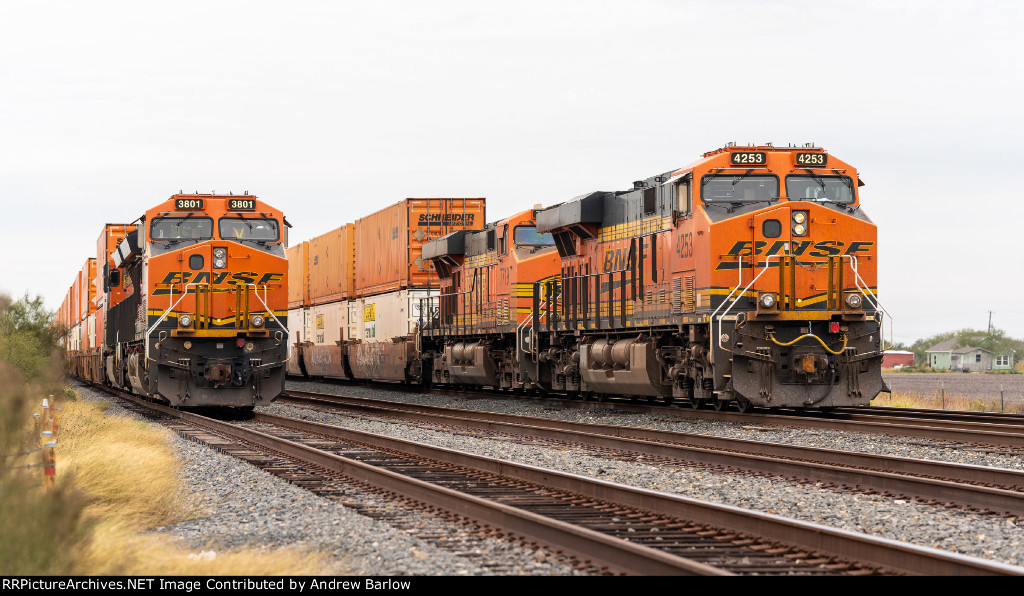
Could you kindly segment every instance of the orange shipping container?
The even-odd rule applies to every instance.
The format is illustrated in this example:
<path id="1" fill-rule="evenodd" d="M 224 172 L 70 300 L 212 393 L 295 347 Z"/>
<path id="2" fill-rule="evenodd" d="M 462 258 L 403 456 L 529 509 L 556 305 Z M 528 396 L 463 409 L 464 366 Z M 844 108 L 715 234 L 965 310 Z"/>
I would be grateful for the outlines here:
<path id="1" fill-rule="evenodd" d="M 485 198 L 408 198 L 355 222 L 356 291 L 360 297 L 407 288 L 437 287 L 438 279 L 431 261 L 421 257 L 423 243 L 458 230 L 482 230 L 486 222 Z"/>
<path id="2" fill-rule="evenodd" d="M 111 253 L 116 249 L 117 245 L 126 235 L 128 231 L 135 227 L 124 224 L 108 224 L 104 225 L 103 230 L 99 236 L 97 243 L 97 262 L 95 275 L 93 277 L 93 283 L 97 290 L 102 295 L 104 292 L 104 269 L 108 270 L 113 266 L 110 257 Z M 101 299 L 96 302 L 103 302 L 103 301 L 101 295 Z"/>
<path id="3" fill-rule="evenodd" d="M 309 256 L 309 242 L 305 241 L 300 244 L 291 247 L 286 250 L 286 255 L 288 262 L 288 309 L 309 305 L 309 272 L 308 268 Z"/>
<path id="4" fill-rule="evenodd" d="M 80 283 L 79 309 L 81 318 L 84 319 L 95 312 L 96 308 L 95 300 L 96 296 L 96 289 L 94 284 L 94 280 L 96 273 L 96 258 L 88 258 L 79 275 Z"/>
<path id="5" fill-rule="evenodd" d="M 307 257 L 309 302 L 312 306 L 349 298 L 355 296 L 354 277 L 355 266 L 354 237 L 354 224 L 345 224 L 339 228 L 310 240 Z"/>
<path id="6" fill-rule="evenodd" d="M 75 276 L 71 288 L 69 289 L 70 305 L 71 308 L 70 313 L 71 317 L 69 326 L 74 327 L 80 322 L 81 318 L 80 298 L 81 294 L 80 290 L 81 286 L 81 272 L 78 272 Z"/>

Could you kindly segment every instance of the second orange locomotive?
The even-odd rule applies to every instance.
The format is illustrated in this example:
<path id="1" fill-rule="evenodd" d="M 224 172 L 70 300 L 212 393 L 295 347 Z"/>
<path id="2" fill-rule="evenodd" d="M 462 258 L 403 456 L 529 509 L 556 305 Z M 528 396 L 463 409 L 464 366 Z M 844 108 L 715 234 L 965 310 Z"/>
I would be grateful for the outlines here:
<path id="1" fill-rule="evenodd" d="M 435 289 L 426 288 L 418 322 L 400 337 L 384 338 L 412 349 L 398 381 L 541 391 L 580 396 L 622 395 L 703 406 L 822 408 L 866 404 L 881 391 L 882 311 L 877 299 L 877 229 L 861 208 L 857 170 L 818 147 L 729 146 L 707 153 L 688 166 L 638 181 L 629 190 L 590 193 L 544 209 L 537 207 L 478 229 L 463 229 L 435 239 L 424 238 L 422 257 L 431 260 L 439 278 Z M 316 349 L 308 344 L 296 351 L 300 361 Z M 356 373 L 323 376 L 376 378 Z M 400 316 L 382 310 L 377 317 Z"/>

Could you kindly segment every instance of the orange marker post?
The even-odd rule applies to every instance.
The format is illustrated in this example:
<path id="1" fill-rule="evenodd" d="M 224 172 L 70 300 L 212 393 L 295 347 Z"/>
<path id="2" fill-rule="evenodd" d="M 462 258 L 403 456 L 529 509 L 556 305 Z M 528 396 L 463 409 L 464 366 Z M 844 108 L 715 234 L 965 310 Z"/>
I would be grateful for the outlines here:
<path id="1" fill-rule="evenodd" d="M 48 493 L 53 490 L 55 483 L 55 452 L 56 442 L 51 431 L 42 431 L 41 436 L 43 464 L 44 471 L 43 482 L 44 493 Z"/>
<path id="2" fill-rule="evenodd" d="M 48 399 L 44 398 L 42 401 L 41 418 L 42 428 L 45 430 L 49 430 L 51 425 L 51 414 Z"/>

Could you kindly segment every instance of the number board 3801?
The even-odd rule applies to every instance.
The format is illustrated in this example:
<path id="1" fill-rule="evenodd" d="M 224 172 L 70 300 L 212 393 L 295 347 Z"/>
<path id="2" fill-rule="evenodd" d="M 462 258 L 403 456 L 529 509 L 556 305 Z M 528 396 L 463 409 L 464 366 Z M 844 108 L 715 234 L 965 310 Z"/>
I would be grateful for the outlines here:
<path id="1" fill-rule="evenodd" d="M 229 199 L 228 204 L 228 210 L 254 210 L 256 206 L 255 205 L 255 201 L 252 199 Z"/>
<path id="2" fill-rule="evenodd" d="M 763 152 L 737 152 L 731 154 L 731 163 L 735 165 L 762 165 L 766 164 L 766 154 Z"/>
<path id="3" fill-rule="evenodd" d="M 796 153 L 795 156 L 796 164 L 803 166 L 826 166 L 827 162 L 827 154 L 823 153 Z"/>
<path id="4" fill-rule="evenodd" d="M 195 198 L 179 198 L 175 200 L 175 209 L 182 210 L 202 210 L 204 206 L 203 199 Z"/>

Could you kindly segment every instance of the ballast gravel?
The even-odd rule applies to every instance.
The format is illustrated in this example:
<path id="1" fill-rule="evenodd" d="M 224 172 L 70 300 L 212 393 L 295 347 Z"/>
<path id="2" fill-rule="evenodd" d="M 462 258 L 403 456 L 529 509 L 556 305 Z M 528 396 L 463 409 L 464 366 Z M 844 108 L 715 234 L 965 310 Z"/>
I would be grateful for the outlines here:
<path id="1" fill-rule="evenodd" d="M 396 528 L 384 522 L 369 518 L 332 500 L 313 494 L 254 466 L 219 451 L 174 435 L 173 446 L 182 464 L 182 478 L 198 500 L 204 513 L 201 517 L 156 530 L 182 539 L 193 548 L 210 553 L 242 547 L 296 547 L 328 555 L 328 561 L 323 573 L 357 576 L 386 576 L 561 575 L 585 574 L 558 559 L 546 549 L 491 539 L 473 541 L 473 551 L 464 556 L 435 545 L 434 541 L 418 537 L 420 533 L 454 540 L 466 532 L 464 527 L 426 516 L 412 528 Z M 113 398 L 85 387 L 78 387 L 82 399 L 111 403 L 107 414 L 142 419 L 139 415 L 118 405 Z"/>
<path id="2" fill-rule="evenodd" d="M 716 472 L 697 467 L 666 466 L 614 460 L 591 455 L 582 450 L 536 446 L 427 429 L 417 425 L 338 415 L 276 402 L 263 410 L 272 413 L 362 430 L 601 479 L 764 512 L 1015 565 L 1024 565 L 1024 519 L 975 513 L 899 499 L 790 482 L 781 479 Z M 398 391 L 339 384 L 288 381 L 288 388 L 332 394 L 351 395 L 411 403 L 545 417 L 584 422 L 661 428 L 681 432 L 737 437 L 754 440 L 1016 469 L 1024 469 L 1022 454 L 1011 451 L 940 444 L 925 440 L 823 430 L 812 431 L 726 422 L 689 420 L 666 414 L 638 414 L 615 410 L 582 409 L 556 402 L 519 399 L 495 399 Z"/>
<path id="3" fill-rule="evenodd" d="M 607 459 L 579 449 L 553 448 L 430 429 L 420 425 L 335 414 L 276 402 L 261 411 L 391 436 L 719 503 L 737 506 L 1015 565 L 1024 565 L 1024 531 L 1015 518 L 966 512 L 904 500 L 802 484 L 774 478 L 717 472 L 698 467 L 656 465 Z M 241 545 L 308 546 L 333 555 L 345 573 L 381 575 L 479 575 L 492 574 L 567 575 L 581 572 L 552 559 L 543 549 L 496 545 L 489 555 L 502 560 L 459 556 L 409 532 L 363 516 L 332 501 L 319 497 L 219 452 L 185 440 L 174 441 L 182 460 L 184 479 L 210 507 L 207 516 L 161 530 L 182 537 L 197 548 L 228 548 Z M 339 384 L 288 381 L 288 388 L 421 404 L 519 414 L 585 422 L 653 427 L 676 431 L 946 461 L 1024 470 L 1021 454 L 933 443 L 925 440 L 820 430 L 810 431 L 736 423 L 688 420 L 667 414 L 638 414 L 615 410 L 581 409 L 559 402 L 418 393 Z M 79 391 L 89 399 L 113 400 L 86 388 Z M 109 411 L 135 415 L 116 406 Z"/>

